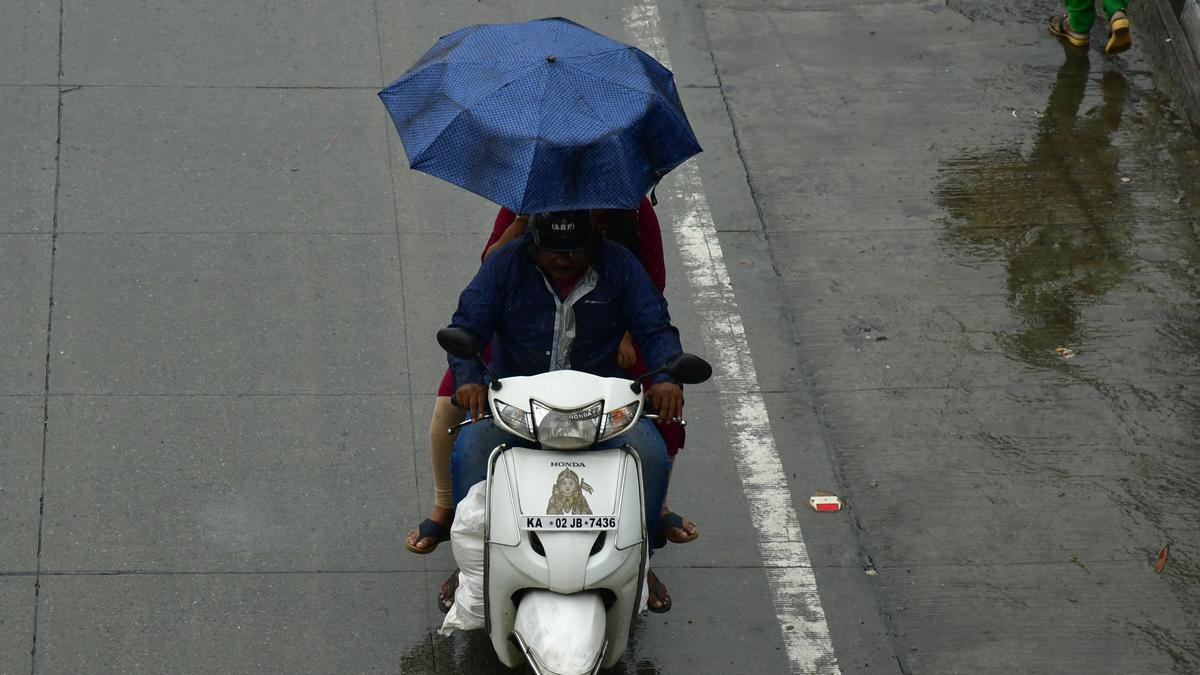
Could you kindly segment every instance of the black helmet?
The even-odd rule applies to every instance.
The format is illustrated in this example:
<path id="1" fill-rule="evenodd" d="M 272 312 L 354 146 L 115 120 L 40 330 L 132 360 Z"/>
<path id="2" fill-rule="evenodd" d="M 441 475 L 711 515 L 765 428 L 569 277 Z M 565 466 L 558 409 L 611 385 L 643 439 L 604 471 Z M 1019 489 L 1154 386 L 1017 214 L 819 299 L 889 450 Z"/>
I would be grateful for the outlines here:
<path id="1" fill-rule="evenodd" d="M 589 210 L 573 210 L 531 214 L 529 221 L 529 228 L 535 246 L 546 251 L 559 252 L 573 252 L 591 248 L 595 237 L 595 227 Z"/>

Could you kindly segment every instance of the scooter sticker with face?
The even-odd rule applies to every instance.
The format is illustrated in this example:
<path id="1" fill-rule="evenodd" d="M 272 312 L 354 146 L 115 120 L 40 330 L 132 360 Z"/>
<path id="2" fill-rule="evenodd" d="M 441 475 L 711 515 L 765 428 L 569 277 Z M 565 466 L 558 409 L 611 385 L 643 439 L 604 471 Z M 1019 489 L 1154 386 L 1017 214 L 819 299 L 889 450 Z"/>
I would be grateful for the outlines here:
<path id="1" fill-rule="evenodd" d="M 583 480 L 572 469 L 563 469 L 559 474 L 554 484 L 547 508 L 547 514 L 593 514 L 584 494 L 585 490 L 590 495 L 593 491 L 593 487 Z"/>

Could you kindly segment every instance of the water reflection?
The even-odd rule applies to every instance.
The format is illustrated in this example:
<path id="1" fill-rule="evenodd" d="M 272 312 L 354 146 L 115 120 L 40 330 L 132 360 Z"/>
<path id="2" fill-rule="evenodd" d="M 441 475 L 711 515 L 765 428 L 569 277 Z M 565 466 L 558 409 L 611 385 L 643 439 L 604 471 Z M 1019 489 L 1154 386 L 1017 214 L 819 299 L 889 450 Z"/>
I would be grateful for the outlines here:
<path id="1" fill-rule="evenodd" d="M 950 215 L 945 237 L 975 254 L 1007 261 L 1007 301 L 1024 324 L 1019 331 L 998 336 L 1002 346 L 1021 361 L 1047 366 L 1062 362 L 1053 351 L 1058 346 L 1078 346 L 1084 339 L 1080 318 L 1083 307 L 1098 300 L 1131 273 L 1131 208 L 1118 171 L 1119 153 L 1110 140 L 1119 127 L 1129 88 L 1123 73 L 1106 70 L 1099 81 L 1101 104 L 1080 114 L 1088 90 L 1090 66 L 1087 53 L 1070 50 L 1060 68 L 1028 157 L 1015 147 L 1002 147 L 964 155 L 945 164 L 946 176 L 935 198 Z"/>
<path id="2" fill-rule="evenodd" d="M 1068 49 L 1038 122 L 1031 146 L 971 151 L 945 163 L 935 200 L 948 213 L 943 238 L 954 247 L 980 259 L 1004 263 L 1007 304 L 1022 326 L 996 337 L 1009 356 L 1037 367 L 1068 367 L 1053 351 L 1059 344 L 1085 353 L 1070 369 L 1072 379 L 1089 387 L 1064 386 L 1058 378 L 1008 394 L 1031 421 L 1004 418 L 978 432 L 984 444 L 1006 460 L 1015 480 L 1082 485 L 1111 501 L 1111 531 L 1116 534 L 1113 556 L 1145 557 L 1143 573 L 1150 575 L 1157 550 L 1169 542 L 1171 557 L 1161 578 L 1172 587 L 1161 613 L 1131 613 L 1117 620 L 1171 658 L 1175 672 L 1200 673 L 1200 647 L 1193 628 L 1200 618 L 1200 424 L 1200 399 L 1196 385 L 1200 361 L 1200 145 L 1151 88 L 1147 73 L 1130 72 L 1138 92 L 1113 62 L 1092 70 L 1087 54 Z"/>
<path id="3" fill-rule="evenodd" d="M 508 674 L 514 672 L 502 664 L 495 655 L 488 637 L 481 630 L 458 632 L 447 638 L 437 633 L 437 627 L 428 629 L 422 641 L 405 649 L 401 657 L 400 672 L 407 674 L 436 675 L 452 675 L 460 673 L 497 674 Z"/>

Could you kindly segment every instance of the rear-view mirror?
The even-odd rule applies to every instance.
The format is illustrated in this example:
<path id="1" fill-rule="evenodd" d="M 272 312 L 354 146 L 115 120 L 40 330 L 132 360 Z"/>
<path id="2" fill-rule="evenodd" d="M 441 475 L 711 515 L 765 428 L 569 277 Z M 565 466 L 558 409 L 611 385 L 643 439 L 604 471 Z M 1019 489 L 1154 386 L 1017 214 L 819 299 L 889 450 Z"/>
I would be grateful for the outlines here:
<path id="1" fill-rule="evenodd" d="M 712 367 L 707 361 L 695 355 L 687 353 L 681 353 L 669 358 L 663 370 L 670 379 L 683 384 L 698 384 L 706 381 L 712 376 Z"/>
<path id="2" fill-rule="evenodd" d="M 447 352 L 462 359 L 475 359 L 480 352 L 476 338 L 469 332 L 463 329 L 450 327 L 438 330 L 437 335 L 438 344 Z"/>

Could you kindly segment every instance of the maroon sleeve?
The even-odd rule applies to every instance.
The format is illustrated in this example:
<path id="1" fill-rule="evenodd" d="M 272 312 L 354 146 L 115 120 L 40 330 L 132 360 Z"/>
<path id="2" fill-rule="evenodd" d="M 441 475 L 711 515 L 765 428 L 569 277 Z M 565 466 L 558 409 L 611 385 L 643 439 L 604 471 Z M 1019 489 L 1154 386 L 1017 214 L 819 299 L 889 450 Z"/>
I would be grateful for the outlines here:
<path id="1" fill-rule="evenodd" d="M 661 294 L 665 289 L 666 277 L 661 228 L 655 212 L 648 198 L 644 197 L 638 211 L 638 227 L 640 254 L 640 260 L 655 286 Z"/>
<path id="2" fill-rule="evenodd" d="M 493 229 L 480 257 L 482 262 L 485 253 L 493 244 L 497 242 L 504 232 L 516 219 L 516 213 L 506 208 L 502 207 L 498 213 L 494 222 Z"/>

